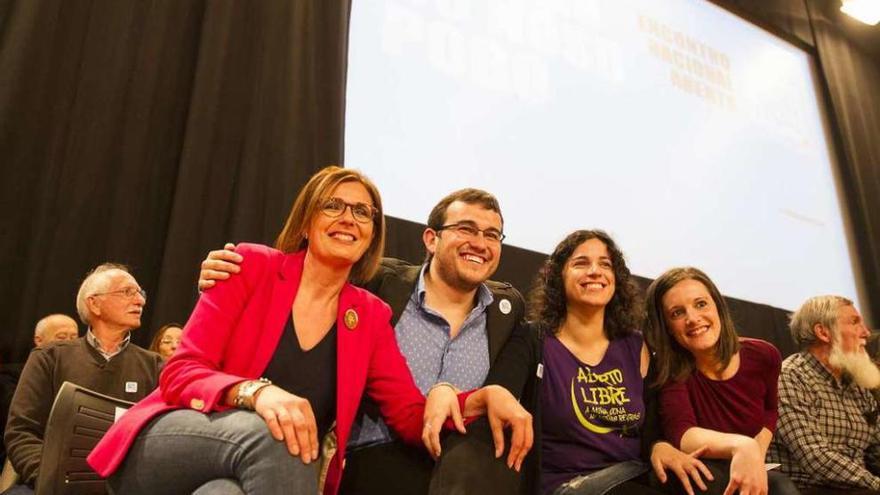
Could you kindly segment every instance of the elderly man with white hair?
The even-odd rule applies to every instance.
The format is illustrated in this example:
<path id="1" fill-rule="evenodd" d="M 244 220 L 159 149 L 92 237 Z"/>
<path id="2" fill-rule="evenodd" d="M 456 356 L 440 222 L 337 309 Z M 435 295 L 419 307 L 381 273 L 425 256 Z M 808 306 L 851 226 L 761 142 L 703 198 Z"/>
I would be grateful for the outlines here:
<path id="1" fill-rule="evenodd" d="M 779 380 L 779 416 L 776 433 L 768 453 L 769 461 L 781 463 L 781 469 L 806 493 L 828 493 L 839 490 L 849 490 L 860 493 L 880 493 L 880 429 L 878 425 L 878 404 L 870 390 L 880 386 L 880 370 L 870 359 L 865 349 L 869 332 L 852 301 L 841 296 L 819 296 L 807 300 L 792 316 L 790 326 L 792 335 L 801 351 L 784 360 Z"/>
<path id="2" fill-rule="evenodd" d="M 79 316 L 88 327 L 85 337 L 35 347 L 27 360 L 13 398 L 5 434 L 7 454 L 23 485 L 11 488 L 15 494 L 31 493 L 38 475 L 44 430 L 56 394 L 65 380 L 107 395 L 130 401 L 137 401 L 149 394 L 156 386 L 161 362 L 159 355 L 130 343 L 130 332 L 140 326 L 146 295 L 125 266 L 107 263 L 99 266 L 90 272 L 80 286 L 76 303 Z"/>
<path id="3" fill-rule="evenodd" d="M 56 341 L 75 340 L 78 336 L 78 327 L 76 321 L 72 318 L 64 314 L 51 314 L 39 320 L 35 326 L 34 337 L 34 343 L 37 347 Z"/>

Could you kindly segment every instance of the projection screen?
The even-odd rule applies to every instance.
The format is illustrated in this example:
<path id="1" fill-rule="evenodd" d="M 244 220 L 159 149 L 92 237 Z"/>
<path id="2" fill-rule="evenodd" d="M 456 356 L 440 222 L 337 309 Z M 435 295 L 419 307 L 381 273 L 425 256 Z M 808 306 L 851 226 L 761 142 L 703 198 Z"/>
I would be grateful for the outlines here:
<path id="1" fill-rule="evenodd" d="M 445 194 L 461 187 L 485 188 L 500 198 L 508 244 L 546 253 L 567 233 L 578 228 L 603 228 L 617 239 L 633 272 L 652 279 L 671 266 L 692 265 L 704 269 L 727 295 L 792 310 L 810 295 L 833 293 L 858 298 L 815 69 L 809 53 L 705 0 L 583 0 L 538 2 L 510 0 L 364 0 L 352 2 L 345 140 L 346 166 L 361 169 L 378 183 L 389 216 L 425 223 L 430 208 Z"/>

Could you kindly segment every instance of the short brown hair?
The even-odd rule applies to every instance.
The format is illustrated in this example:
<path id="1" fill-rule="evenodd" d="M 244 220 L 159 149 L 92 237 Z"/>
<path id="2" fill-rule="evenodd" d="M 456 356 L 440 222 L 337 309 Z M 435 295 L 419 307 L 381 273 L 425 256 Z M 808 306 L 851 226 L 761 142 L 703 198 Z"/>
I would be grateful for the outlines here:
<path id="1" fill-rule="evenodd" d="M 490 193 L 483 190 L 471 188 L 466 188 L 452 192 L 439 201 L 433 208 L 428 216 L 427 226 L 432 229 L 438 231 L 442 228 L 446 221 L 447 210 L 452 203 L 458 201 L 468 204 L 476 204 L 488 210 L 496 212 L 501 218 L 503 227 L 503 217 L 499 203 L 495 196 Z"/>
<path id="2" fill-rule="evenodd" d="M 687 280 L 696 280 L 706 287 L 718 311 L 721 329 L 715 348 L 715 354 L 721 365 L 722 369 L 727 367 L 739 348 L 739 341 L 731 315 L 725 300 L 716 286 L 705 273 L 695 267 L 679 267 L 668 270 L 650 284 L 646 297 L 647 326 L 646 338 L 653 351 L 657 372 L 656 384 L 662 385 L 670 381 L 678 381 L 686 379 L 694 370 L 695 364 L 693 355 L 685 349 L 671 336 L 667 327 L 662 302 L 663 296 L 678 283 Z"/>
<path id="3" fill-rule="evenodd" d="M 331 165 L 322 169 L 313 175 L 297 196 L 284 226 L 276 240 L 275 247 L 282 252 L 289 253 L 304 249 L 309 245 L 305 234 L 313 218 L 320 210 L 321 204 L 339 184 L 347 182 L 358 182 L 367 189 L 377 213 L 374 219 L 374 233 L 370 245 L 362 257 L 352 267 L 350 278 L 354 283 L 364 283 L 375 274 L 384 251 L 385 237 L 385 221 L 380 194 L 371 180 L 356 170 Z"/>
<path id="4" fill-rule="evenodd" d="M 467 204 L 472 205 L 476 204 L 488 210 L 496 212 L 501 219 L 502 225 L 502 231 L 504 221 L 498 200 L 495 196 L 488 192 L 483 190 L 472 188 L 465 188 L 453 192 L 444 197 L 432 208 L 427 221 L 427 227 L 435 231 L 439 232 L 446 223 L 447 211 L 450 205 L 457 201 Z M 432 253 L 426 252 L 426 260 L 430 261 L 432 257 Z"/>

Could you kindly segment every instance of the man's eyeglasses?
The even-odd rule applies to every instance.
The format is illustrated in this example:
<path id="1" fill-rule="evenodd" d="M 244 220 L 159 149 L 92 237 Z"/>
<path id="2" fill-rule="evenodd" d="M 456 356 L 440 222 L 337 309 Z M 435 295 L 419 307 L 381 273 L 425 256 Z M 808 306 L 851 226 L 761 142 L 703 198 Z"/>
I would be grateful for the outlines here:
<path id="1" fill-rule="evenodd" d="M 480 229 L 471 223 L 459 222 L 442 226 L 435 230 L 439 232 L 443 230 L 452 230 L 463 237 L 470 238 L 475 238 L 481 233 L 486 241 L 494 243 L 501 243 L 505 238 L 507 236 L 497 229 L 491 227 L 486 229 Z"/>
<path id="2" fill-rule="evenodd" d="M 321 208 L 322 212 L 329 217 L 334 218 L 342 216 L 347 208 L 350 208 L 353 216 L 355 220 L 361 223 L 368 223 L 374 220 L 378 212 L 376 208 L 366 203 L 348 203 L 339 198 L 332 197 L 325 200 Z"/>
<path id="3" fill-rule="evenodd" d="M 119 290 L 93 294 L 93 296 L 110 295 L 120 294 L 130 299 L 134 298 L 138 294 L 146 300 L 147 294 L 145 290 L 140 288 L 127 287 L 129 288 L 121 289 Z"/>

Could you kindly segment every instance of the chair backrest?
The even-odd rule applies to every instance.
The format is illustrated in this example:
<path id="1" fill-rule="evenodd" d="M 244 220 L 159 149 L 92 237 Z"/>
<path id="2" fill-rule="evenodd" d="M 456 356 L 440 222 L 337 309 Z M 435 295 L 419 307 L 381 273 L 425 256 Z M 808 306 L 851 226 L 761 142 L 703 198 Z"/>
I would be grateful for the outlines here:
<path id="1" fill-rule="evenodd" d="M 114 422 L 118 409 L 128 409 L 133 403 L 104 395 L 65 381 L 56 396 L 51 410 L 45 431 L 39 473 L 36 485 L 36 495 L 65 494 L 106 494 L 106 483 L 86 462 L 87 456 Z"/>

